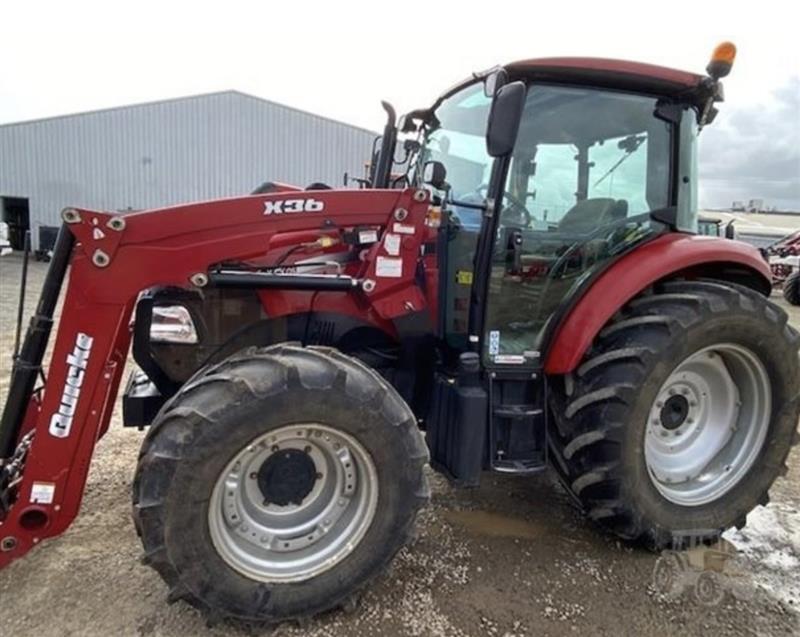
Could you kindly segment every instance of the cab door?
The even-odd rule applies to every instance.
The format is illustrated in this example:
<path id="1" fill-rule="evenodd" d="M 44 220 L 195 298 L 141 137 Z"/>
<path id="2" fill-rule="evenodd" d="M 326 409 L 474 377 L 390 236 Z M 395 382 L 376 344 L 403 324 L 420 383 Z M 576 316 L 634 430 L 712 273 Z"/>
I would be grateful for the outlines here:
<path id="1" fill-rule="evenodd" d="M 500 213 L 495 230 L 484 317 L 483 356 L 486 365 L 538 366 L 545 328 L 560 306 L 569 300 L 583 282 L 607 262 L 657 231 L 650 219 L 650 211 L 671 205 L 670 174 L 673 125 L 656 116 L 656 97 L 590 88 L 543 85 L 529 86 L 516 146 L 509 163 Z"/>

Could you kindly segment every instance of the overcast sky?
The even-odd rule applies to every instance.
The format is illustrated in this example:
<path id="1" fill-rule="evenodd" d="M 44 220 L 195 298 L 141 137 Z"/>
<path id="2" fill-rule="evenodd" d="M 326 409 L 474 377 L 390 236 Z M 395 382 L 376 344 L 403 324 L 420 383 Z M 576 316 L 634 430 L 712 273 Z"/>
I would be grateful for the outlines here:
<path id="1" fill-rule="evenodd" d="M 678 1 L 659 3 L 613 1 L 548 3 L 495 0 L 480 2 L 324 2 L 193 2 L 139 0 L 119 2 L 78 0 L 42 2 L 4 2 L 0 14 L 0 123 L 212 91 L 234 89 L 376 130 L 383 125 L 379 99 L 390 99 L 401 112 L 430 103 L 438 93 L 475 70 L 522 58 L 562 55 L 616 57 L 702 71 L 714 44 L 730 38 L 740 50 L 732 75 L 725 82 L 727 100 L 716 123 L 701 135 L 702 206 L 727 206 L 734 199 L 764 198 L 769 205 L 800 210 L 800 61 L 797 11 L 788 0 L 749 3 Z"/>

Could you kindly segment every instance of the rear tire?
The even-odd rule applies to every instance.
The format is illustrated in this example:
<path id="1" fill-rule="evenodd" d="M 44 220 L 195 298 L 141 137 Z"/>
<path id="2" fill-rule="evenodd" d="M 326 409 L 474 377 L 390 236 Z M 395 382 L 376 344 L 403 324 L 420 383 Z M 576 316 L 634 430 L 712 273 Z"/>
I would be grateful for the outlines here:
<path id="1" fill-rule="evenodd" d="M 145 562 L 154 568 L 170 587 L 169 600 L 184 600 L 203 611 L 211 622 L 230 618 L 248 623 L 273 624 L 288 620 L 304 620 L 331 608 L 350 605 L 356 593 L 381 572 L 410 537 L 416 514 L 430 497 L 423 469 L 429 455 L 411 410 L 378 374 L 336 350 L 282 345 L 265 348 L 251 348 L 197 373 L 161 410 L 143 444 L 133 488 L 134 520 L 145 548 Z M 323 497 L 317 487 L 304 488 L 296 476 L 301 473 L 311 485 L 322 478 L 326 459 L 337 467 L 334 449 L 352 453 L 355 481 L 337 481 L 330 496 L 334 504 L 351 507 L 348 490 L 368 486 L 367 498 L 357 501 L 353 517 L 321 517 L 318 534 L 339 528 L 343 534 L 362 523 L 361 533 L 345 537 L 344 549 L 310 570 L 308 558 L 322 542 L 303 531 L 291 547 L 288 538 L 261 550 L 260 537 L 250 542 L 249 532 L 271 506 L 273 521 Z M 262 480 L 280 480 L 268 500 L 249 504 L 255 510 L 248 529 L 233 515 L 217 515 L 215 507 L 234 506 L 220 501 L 218 484 L 231 484 L 231 467 L 249 452 L 266 454 L 261 472 L 254 466 L 241 473 L 243 488 L 261 489 Z M 309 440 L 291 451 L 289 465 L 267 464 L 285 451 L 307 422 Z M 279 570 L 253 571 L 261 559 Z M 294 561 L 305 569 L 292 571 Z M 332 440 L 322 442 L 328 432 Z"/>
<path id="2" fill-rule="evenodd" d="M 691 543 L 711 541 L 732 525 L 743 526 L 751 509 L 768 501 L 767 493 L 774 480 L 785 472 L 785 461 L 796 435 L 800 405 L 800 363 L 798 359 L 800 335 L 787 325 L 787 314 L 754 291 L 723 282 L 667 282 L 631 301 L 601 332 L 575 374 L 552 380 L 551 405 L 556 425 L 549 434 L 554 469 L 590 518 L 623 538 L 641 541 L 652 549 L 679 548 Z M 759 419 L 753 407 L 752 423 L 766 423 L 762 444 L 750 450 L 750 463 L 743 464 L 737 480 L 706 497 L 684 501 L 652 472 L 652 458 L 646 450 L 647 435 L 652 435 L 653 410 L 674 370 L 699 352 L 728 344 L 735 351 L 751 352 L 769 379 L 761 384 L 767 388 L 770 419 Z M 693 477 L 701 490 L 705 474 Z M 743 405 L 735 417 L 742 418 L 748 404 Z M 731 431 L 738 431 L 740 421 L 732 421 Z"/>
<path id="3" fill-rule="evenodd" d="M 795 306 L 800 306 L 800 270 L 797 270 L 788 276 L 783 285 L 783 296 L 788 303 Z"/>

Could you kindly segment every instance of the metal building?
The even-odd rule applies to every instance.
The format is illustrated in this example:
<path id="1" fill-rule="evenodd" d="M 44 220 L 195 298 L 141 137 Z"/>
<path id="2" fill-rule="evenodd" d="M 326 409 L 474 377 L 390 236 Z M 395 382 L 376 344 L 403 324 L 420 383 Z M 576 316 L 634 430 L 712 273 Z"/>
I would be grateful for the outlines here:
<path id="1" fill-rule="evenodd" d="M 361 177 L 376 133 L 235 91 L 226 91 L 11 124 L 0 125 L 0 219 L 9 223 L 13 247 L 21 247 L 25 230 L 30 229 L 34 248 L 39 247 L 40 226 L 59 226 L 61 209 L 70 205 L 108 211 L 130 211 L 248 193 L 265 181 L 276 181 L 305 186 L 315 181 L 341 186 L 344 172 Z"/>

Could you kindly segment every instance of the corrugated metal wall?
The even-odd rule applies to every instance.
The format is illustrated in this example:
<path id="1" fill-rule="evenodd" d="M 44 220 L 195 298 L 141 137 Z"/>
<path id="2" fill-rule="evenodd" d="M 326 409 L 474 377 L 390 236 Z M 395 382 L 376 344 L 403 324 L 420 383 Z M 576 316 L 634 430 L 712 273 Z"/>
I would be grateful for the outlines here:
<path id="1" fill-rule="evenodd" d="M 0 196 L 24 197 L 30 200 L 31 227 L 35 246 L 39 225 L 59 225 L 61 209 L 69 205 L 105 210 L 143 209 L 247 193 L 267 179 L 305 186 L 317 180 L 339 187 L 344 171 L 361 177 L 375 133 L 240 93 L 231 91 L 16 124 L 0 125 Z"/>

